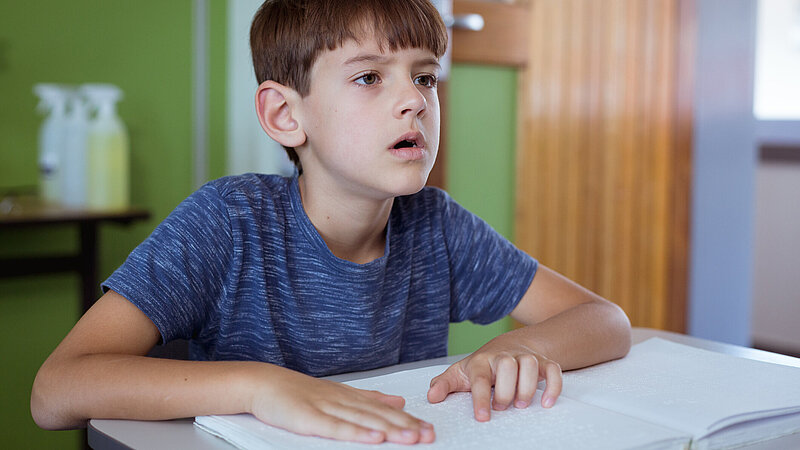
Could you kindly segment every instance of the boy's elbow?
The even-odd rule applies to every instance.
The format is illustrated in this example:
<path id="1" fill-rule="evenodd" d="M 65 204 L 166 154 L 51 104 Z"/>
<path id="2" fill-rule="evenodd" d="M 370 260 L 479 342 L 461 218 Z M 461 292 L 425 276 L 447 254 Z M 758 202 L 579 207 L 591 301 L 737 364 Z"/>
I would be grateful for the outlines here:
<path id="1" fill-rule="evenodd" d="M 49 410 L 45 400 L 37 388 L 36 384 L 34 384 L 31 395 L 30 409 L 33 420 L 40 428 L 47 430 L 55 430 L 59 429 L 57 421 L 54 419 L 54 415 L 49 413 Z"/>
<path id="2" fill-rule="evenodd" d="M 47 384 L 47 376 L 44 367 L 39 370 L 35 378 L 31 391 L 30 408 L 32 417 L 37 426 L 46 430 L 56 430 L 60 428 L 56 416 L 53 412 L 53 407 L 48 400 L 50 400 L 49 396 L 46 392 L 45 384 Z"/>
<path id="3" fill-rule="evenodd" d="M 34 381 L 31 392 L 30 407 L 31 415 L 36 425 L 43 429 L 50 430 L 58 429 L 57 428 L 52 418 L 52 414 L 48 414 L 47 396 L 42 392 L 41 381 L 42 377 L 41 368 Z"/>
<path id="4" fill-rule="evenodd" d="M 80 427 L 81 423 L 72 423 L 66 420 L 59 406 L 63 402 L 59 400 L 59 396 L 54 388 L 56 374 L 45 365 L 39 371 L 34 380 L 31 392 L 31 398 L 30 403 L 31 415 L 36 425 L 45 430 L 61 430 Z"/>
<path id="5" fill-rule="evenodd" d="M 622 308 L 613 303 L 608 302 L 612 309 L 609 320 L 609 329 L 613 337 L 612 339 L 615 359 L 621 358 L 627 355 L 630 349 L 632 341 L 630 320 Z"/>

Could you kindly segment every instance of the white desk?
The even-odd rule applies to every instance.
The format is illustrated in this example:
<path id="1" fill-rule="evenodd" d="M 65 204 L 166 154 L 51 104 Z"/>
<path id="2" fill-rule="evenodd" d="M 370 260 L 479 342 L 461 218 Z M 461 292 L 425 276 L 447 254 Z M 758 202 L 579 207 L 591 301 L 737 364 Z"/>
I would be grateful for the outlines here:
<path id="1" fill-rule="evenodd" d="M 234 448 L 222 440 L 193 427 L 193 418 L 168 421 L 156 421 L 106 420 L 94 419 L 89 422 L 88 440 L 91 447 L 99 450 L 126 449 L 213 450 L 211 449 L 230 450 Z M 633 332 L 633 344 L 655 336 L 695 347 L 746 358 L 799 367 L 800 359 L 768 352 L 720 343 L 658 330 L 635 328 Z M 404 364 L 368 371 L 333 376 L 328 378 L 337 381 L 345 381 L 438 364 L 453 363 L 461 359 L 460 355 Z M 754 445 L 747 448 L 760 450 L 775 449 L 800 448 L 800 435 L 796 434 Z"/>

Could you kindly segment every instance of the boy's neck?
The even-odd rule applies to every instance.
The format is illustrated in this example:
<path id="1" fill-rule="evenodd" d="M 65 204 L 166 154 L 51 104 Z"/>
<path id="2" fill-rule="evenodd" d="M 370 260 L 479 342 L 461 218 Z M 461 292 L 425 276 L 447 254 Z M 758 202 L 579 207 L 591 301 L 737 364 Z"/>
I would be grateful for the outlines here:
<path id="1" fill-rule="evenodd" d="M 354 198 L 311 183 L 307 177 L 300 175 L 298 182 L 304 210 L 331 252 L 338 258 L 361 264 L 370 262 L 384 255 L 386 234 L 385 232 L 394 199 L 378 200 L 360 197 Z"/>

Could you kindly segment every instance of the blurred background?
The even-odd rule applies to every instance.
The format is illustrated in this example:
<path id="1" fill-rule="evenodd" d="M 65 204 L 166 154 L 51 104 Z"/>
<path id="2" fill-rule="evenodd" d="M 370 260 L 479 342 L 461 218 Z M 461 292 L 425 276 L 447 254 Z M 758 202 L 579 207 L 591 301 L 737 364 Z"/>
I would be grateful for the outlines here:
<path id="1" fill-rule="evenodd" d="M 736 344 L 800 354 L 800 186 L 800 0 L 537 0 L 502 2 L 454 0 L 453 14 L 480 13 L 486 22 L 481 31 L 453 31 L 451 72 L 443 88 L 443 147 L 431 182 L 448 190 L 454 198 L 538 259 L 624 307 L 635 326 L 660 328 Z M 99 280 L 106 278 L 175 206 L 202 183 L 221 176 L 249 171 L 288 173 L 284 153 L 261 132 L 253 110 L 254 81 L 247 40 L 250 18 L 260 2 L 253 0 L 176 0 L 166 1 L 34 0 L 0 3 L 0 199 L 38 193 L 37 137 L 42 120 L 33 91 L 34 83 L 113 83 L 125 93 L 117 108 L 130 136 L 130 203 L 151 213 L 149 219 L 124 226 L 104 224 L 99 232 Z M 0 276 L 0 430 L 11 448 L 78 448 L 80 433 L 39 431 L 29 416 L 29 393 L 36 370 L 81 314 L 80 281 L 73 273 L 22 277 Z M 0 227 L 0 259 L 74 251 L 80 243 L 74 226 L 56 225 L 45 227 Z M 457 323 L 451 330 L 450 353 L 465 353 L 514 325 L 507 320 L 485 327 Z"/>

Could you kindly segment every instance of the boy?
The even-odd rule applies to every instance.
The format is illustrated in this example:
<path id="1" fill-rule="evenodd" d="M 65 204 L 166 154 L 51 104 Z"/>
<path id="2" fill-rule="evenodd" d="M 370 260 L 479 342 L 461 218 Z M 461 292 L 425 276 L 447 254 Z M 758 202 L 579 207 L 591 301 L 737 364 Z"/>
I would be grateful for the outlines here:
<path id="1" fill-rule="evenodd" d="M 508 314 L 528 326 L 499 336 L 431 381 L 428 400 L 436 404 L 453 391 L 471 391 L 477 421 L 490 420 L 490 410 L 529 406 L 539 379 L 547 380 L 541 406 L 551 407 L 561 390 L 561 368 L 572 369 L 624 356 L 629 347 L 629 323 L 622 310 L 538 264 L 437 189 L 423 189 L 438 150 L 439 110 L 436 88 L 438 60 L 446 48 L 446 33 L 440 17 L 427 0 L 268 0 L 255 16 L 250 34 L 257 80 L 256 109 L 264 131 L 287 149 L 299 172 L 290 179 L 252 174 L 212 181 L 183 202 L 103 285 L 105 292 L 46 361 L 35 379 L 31 404 L 36 424 L 51 429 L 83 426 L 88 418 L 165 419 L 210 414 L 252 413 L 262 421 L 297 433 L 370 443 L 387 441 L 401 443 L 433 442 L 434 427 L 403 412 L 403 399 L 311 377 L 365 369 L 446 355 L 447 322 L 468 320 L 486 324 Z M 192 361 L 157 360 L 143 356 L 156 344 L 183 337 L 191 340 Z"/>

